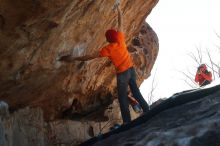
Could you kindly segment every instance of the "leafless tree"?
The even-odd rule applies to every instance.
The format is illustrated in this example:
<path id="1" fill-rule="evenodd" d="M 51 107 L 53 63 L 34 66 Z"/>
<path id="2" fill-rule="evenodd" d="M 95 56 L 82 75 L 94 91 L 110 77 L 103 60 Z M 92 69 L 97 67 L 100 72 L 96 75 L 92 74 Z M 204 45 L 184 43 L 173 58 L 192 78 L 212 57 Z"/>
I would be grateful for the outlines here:
<path id="1" fill-rule="evenodd" d="M 202 51 L 200 47 L 196 47 L 196 51 L 197 53 L 190 52 L 189 55 L 198 65 L 202 63 L 203 61 Z"/>
<path id="2" fill-rule="evenodd" d="M 196 68 L 197 67 L 202 64 L 205 63 L 209 69 L 210 69 L 212 73 L 213 79 L 214 80 L 217 78 L 215 77 L 220 77 L 220 59 L 215 61 L 211 53 L 210 49 L 207 49 L 206 47 L 205 51 L 200 47 L 196 47 L 196 51 L 194 52 L 190 52 L 189 54 L 190 58 L 197 64 Z M 180 71 L 178 72 L 182 73 L 185 78 L 183 79 L 185 83 L 191 87 L 192 88 L 194 88 L 196 84 L 194 80 L 195 75 L 193 74 L 188 70 L 186 71 Z M 216 50 L 215 54 L 220 52 L 218 52 Z M 220 36 L 218 36 L 219 37 L 220 39 Z"/>
<path id="3" fill-rule="evenodd" d="M 151 84 L 151 88 L 149 93 L 148 96 L 147 101 L 148 99 L 148 103 L 150 106 L 153 102 L 154 94 L 155 88 L 156 90 L 157 84 L 155 82 L 156 72 L 157 74 L 157 70 L 156 68 Z"/>
<path id="4" fill-rule="evenodd" d="M 194 76 L 196 75 L 192 74 L 187 68 L 187 72 L 181 71 L 179 71 L 182 75 L 183 73 L 184 79 L 182 79 L 186 84 L 192 88 L 194 88 L 198 85 L 197 84 L 194 80 Z"/>
<path id="5" fill-rule="evenodd" d="M 213 76 L 213 80 L 215 80 L 215 71 L 212 58 L 210 54 L 210 52 L 207 48 L 206 51 L 206 52 L 210 62 L 210 66 L 209 67 L 211 68 Z M 207 65 L 208 65 L 208 64 L 207 63 Z"/>

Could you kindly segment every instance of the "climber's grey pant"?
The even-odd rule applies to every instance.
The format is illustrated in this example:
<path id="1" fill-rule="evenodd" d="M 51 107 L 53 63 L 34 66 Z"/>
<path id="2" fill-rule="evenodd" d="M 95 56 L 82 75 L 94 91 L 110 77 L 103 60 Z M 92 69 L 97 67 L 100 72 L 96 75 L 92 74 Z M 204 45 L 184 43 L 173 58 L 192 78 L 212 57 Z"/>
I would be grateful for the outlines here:
<path id="1" fill-rule="evenodd" d="M 128 95 L 127 96 L 128 84 L 129 86 L 134 98 L 138 101 L 140 105 L 143 110 L 143 112 L 147 112 L 149 109 L 149 107 L 147 103 L 142 96 L 138 87 L 136 83 L 136 77 L 134 68 L 132 67 L 125 71 L 117 74 L 117 83 L 118 97 L 121 110 L 121 112 L 122 118 L 124 123 L 127 123 L 131 121 L 130 110 L 129 112 Z"/>

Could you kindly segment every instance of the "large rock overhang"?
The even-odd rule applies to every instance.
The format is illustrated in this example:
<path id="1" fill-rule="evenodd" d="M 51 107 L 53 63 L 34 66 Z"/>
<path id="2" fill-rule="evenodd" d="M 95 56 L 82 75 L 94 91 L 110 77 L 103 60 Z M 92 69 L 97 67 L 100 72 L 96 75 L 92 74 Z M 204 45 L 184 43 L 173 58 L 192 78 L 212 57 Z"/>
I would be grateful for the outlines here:
<path id="1" fill-rule="evenodd" d="M 73 1 L 69 0 L 65 1 L 60 0 L 56 0 L 52 2 L 41 0 L 37 1 L 19 0 L 21 1 L 2 0 L 0 4 L 0 56 L 1 60 L 0 65 L 0 99 L 5 101 L 9 104 L 11 111 L 27 106 L 39 106 L 43 108 L 46 119 L 51 120 L 60 116 L 66 108 L 74 106 L 77 113 L 85 113 L 94 109 L 99 106 L 112 100 L 111 97 L 115 95 L 115 71 L 109 60 L 105 58 L 99 58 L 84 62 L 77 61 L 72 63 L 63 63 L 56 60 L 59 54 L 63 52 L 71 52 L 76 56 L 80 56 L 98 52 L 101 47 L 106 44 L 104 34 L 106 29 L 117 26 L 117 13 L 112 10 L 115 1 L 96 0 L 80 1 Z M 155 34 L 149 25 L 142 23 L 149 14 L 154 6 L 157 4 L 158 0 L 136 0 L 134 1 L 122 1 L 121 5 L 124 19 L 124 27 L 127 43 L 134 59 L 139 84 L 148 77 L 157 55 L 158 49 L 158 40 Z M 138 41 L 143 44 L 137 44 Z"/>

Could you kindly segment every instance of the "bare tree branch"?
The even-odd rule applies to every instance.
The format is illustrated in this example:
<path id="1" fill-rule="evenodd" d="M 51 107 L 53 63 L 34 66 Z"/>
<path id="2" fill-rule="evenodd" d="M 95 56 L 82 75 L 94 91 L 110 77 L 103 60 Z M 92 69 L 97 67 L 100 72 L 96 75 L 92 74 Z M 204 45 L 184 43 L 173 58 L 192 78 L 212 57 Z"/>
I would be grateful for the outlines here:
<path id="1" fill-rule="evenodd" d="M 148 102 L 150 106 L 152 103 L 152 98 L 153 100 L 154 95 L 153 95 L 155 90 L 157 86 L 157 83 L 155 86 L 155 79 L 157 71 L 157 70 L 156 68 L 155 72 L 151 85 L 151 90 L 149 94 L 148 95 Z"/>
<path id="2" fill-rule="evenodd" d="M 198 55 L 198 58 L 195 54 L 195 53 L 191 52 L 189 54 L 190 57 L 199 65 L 202 63 L 203 59 L 201 48 L 202 47 L 197 47 L 196 45 L 196 49 L 197 53 L 196 54 Z"/>
<path id="3" fill-rule="evenodd" d="M 213 32 L 216 34 L 217 38 L 219 38 L 220 40 L 220 35 L 215 31 Z M 217 49 L 219 49 L 220 52 L 220 46 L 219 45 L 215 45 Z"/>
<path id="4" fill-rule="evenodd" d="M 192 88 L 195 88 L 195 86 L 191 84 L 185 79 L 182 80 L 186 83 L 186 84 Z"/>
<path id="5" fill-rule="evenodd" d="M 220 35 L 215 31 L 214 32 L 219 39 L 220 39 Z"/>
<path id="6" fill-rule="evenodd" d="M 213 75 L 213 80 L 215 80 L 215 75 L 213 63 L 210 53 L 210 52 L 206 47 L 206 51 L 209 58 L 210 64 L 211 62 L 211 67 Z"/>
<path id="7" fill-rule="evenodd" d="M 213 71 L 212 69 L 213 73 L 213 74 L 217 74 L 220 78 L 220 65 L 218 65 L 214 62 L 212 60 L 211 64 L 213 65 Z M 212 68 L 209 64 L 205 64 L 208 66 L 206 67 Z M 214 68 L 214 65 L 217 69 L 217 72 Z M 211 55 L 210 56 L 211 58 Z"/>
<path id="8" fill-rule="evenodd" d="M 187 67 L 187 70 L 188 74 L 192 76 L 193 77 L 196 75 L 192 73 L 191 73 L 189 69 Z"/>
<path id="9" fill-rule="evenodd" d="M 220 46 L 216 44 L 213 43 L 213 44 L 218 50 L 219 52 L 220 50 Z"/>
<path id="10" fill-rule="evenodd" d="M 190 56 L 199 66 L 200 62 L 192 52 L 188 54 L 190 55 L 188 56 Z"/>
<path id="11" fill-rule="evenodd" d="M 190 84 L 190 86 L 196 85 L 196 82 L 194 80 L 194 76 L 192 77 L 190 76 L 186 73 L 182 71 L 178 71 L 181 73 L 187 78 L 191 81 L 191 83 L 185 82 L 188 84 Z"/>
<path id="12" fill-rule="evenodd" d="M 202 54 L 201 47 L 196 47 L 198 55 L 200 65 L 203 61 L 202 58 L 203 60 Z"/>
<path id="13" fill-rule="evenodd" d="M 215 69 L 213 70 L 215 74 L 219 74 L 219 71 L 216 71 Z M 207 67 L 211 68 L 211 66 L 207 64 L 206 63 Z M 213 65 L 216 65 L 214 63 L 213 61 Z M 220 69 L 218 68 L 217 66 L 218 70 Z"/>

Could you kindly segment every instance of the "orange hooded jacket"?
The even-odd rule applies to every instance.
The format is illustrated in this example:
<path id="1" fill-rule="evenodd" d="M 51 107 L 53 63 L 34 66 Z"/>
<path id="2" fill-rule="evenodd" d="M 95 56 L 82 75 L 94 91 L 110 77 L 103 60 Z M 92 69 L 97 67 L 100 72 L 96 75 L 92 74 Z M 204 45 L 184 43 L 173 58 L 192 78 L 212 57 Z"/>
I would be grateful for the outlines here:
<path id="1" fill-rule="evenodd" d="M 118 32 L 117 30 L 116 35 L 116 40 L 115 42 L 111 42 L 106 46 L 101 49 L 100 54 L 101 57 L 109 57 L 109 58 L 112 62 L 114 65 L 118 74 L 119 73 L 126 71 L 128 69 L 133 66 L 132 60 L 130 55 L 127 49 L 125 42 L 124 34 L 122 32 Z"/>

